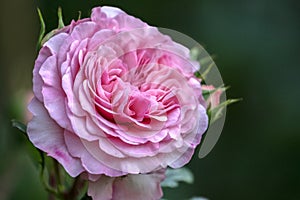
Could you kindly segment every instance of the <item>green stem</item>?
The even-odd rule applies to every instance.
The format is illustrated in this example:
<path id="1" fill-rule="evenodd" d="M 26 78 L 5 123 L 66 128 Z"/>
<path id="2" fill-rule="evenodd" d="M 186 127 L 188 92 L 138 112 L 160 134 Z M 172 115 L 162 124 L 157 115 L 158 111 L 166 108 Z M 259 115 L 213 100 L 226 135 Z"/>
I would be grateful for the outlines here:
<path id="1" fill-rule="evenodd" d="M 76 177 L 71 188 L 70 189 L 66 194 L 65 192 L 64 198 L 70 200 L 74 200 L 78 199 L 78 197 L 81 193 L 82 195 L 82 190 L 86 187 L 87 183 L 86 181 L 79 176 L 77 177 Z"/>
<path id="2" fill-rule="evenodd" d="M 46 180 L 45 175 L 45 167 L 43 162 L 42 168 L 40 172 L 40 178 L 42 182 L 44 187 L 48 193 L 48 198 L 49 200 L 62 199 L 62 195 L 59 191 L 57 185 L 57 176 L 55 170 L 49 170 L 49 174 L 48 181 Z M 52 165 L 55 166 L 55 165 L 56 164 Z"/>
<path id="3" fill-rule="evenodd" d="M 55 174 L 52 173 L 54 172 L 51 172 L 49 178 L 49 184 L 50 188 L 56 188 L 56 185 Z M 51 200 L 55 200 L 56 195 L 58 195 L 57 190 L 53 190 L 56 192 L 54 193 L 52 193 L 52 192 L 48 194 L 48 199 Z"/>
<path id="4" fill-rule="evenodd" d="M 55 185 L 58 192 L 59 193 L 61 193 L 61 185 L 62 181 L 61 174 L 59 166 L 59 163 L 55 160 L 53 158 L 54 175 L 55 175 L 56 185 Z"/>

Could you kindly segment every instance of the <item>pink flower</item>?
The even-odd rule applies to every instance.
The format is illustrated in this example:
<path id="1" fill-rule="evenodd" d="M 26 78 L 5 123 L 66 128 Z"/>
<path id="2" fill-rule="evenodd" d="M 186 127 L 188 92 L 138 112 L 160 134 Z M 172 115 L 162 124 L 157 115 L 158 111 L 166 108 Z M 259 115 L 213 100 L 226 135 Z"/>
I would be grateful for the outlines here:
<path id="1" fill-rule="evenodd" d="M 35 95 L 28 108 L 33 114 L 33 119 L 29 122 L 27 132 L 32 143 L 62 164 L 66 171 L 74 177 L 83 172 L 88 173 L 91 180 L 103 177 L 117 177 L 129 174 L 127 179 L 117 178 L 109 179 L 117 185 L 121 185 L 136 176 L 132 174 L 146 174 L 169 166 L 175 168 L 181 167 L 189 162 L 207 127 L 208 122 L 205 107 L 199 102 L 203 102 L 201 86 L 194 73 L 200 67 L 190 60 L 188 49 L 174 42 L 167 36 L 160 33 L 157 28 L 149 26 L 140 20 L 129 15 L 117 8 L 109 7 L 99 7 L 92 10 L 91 18 L 81 20 L 74 22 L 59 31 L 43 45 L 36 60 L 33 72 L 33 90 Z"/>

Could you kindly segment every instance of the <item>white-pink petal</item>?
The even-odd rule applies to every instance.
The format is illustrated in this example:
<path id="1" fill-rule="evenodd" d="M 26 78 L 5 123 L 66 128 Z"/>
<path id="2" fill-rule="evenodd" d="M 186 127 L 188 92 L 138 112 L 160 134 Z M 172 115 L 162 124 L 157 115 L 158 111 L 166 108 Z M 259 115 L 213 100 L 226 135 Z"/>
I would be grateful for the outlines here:
<path id="1" fill-rule="evenodd" d="M 162 190 L 160 184 L 164 179 L 165 177 L 164 173 L 164 169 L 157 171 L 147 174 L 140 174 L 134 175 L 130 174 L 125 176 L 119 177 L 112 177 L 102 176 L 96 181 L 89 181 L 88 195 L 92 196 L 94 200 L 139 200 L 143 199 L 148 200 L 158 200 L 163 196 Z"/>
<path id="2" fill-rule="evenodd" d="M 28 135 L 31 142 L 38 148 L 45 152 L 50 156 L 56 159 L 60 163 L 64 166 L 65 170 L 73 177 L 78 175 L 85 170 L 84 169 L 81 164 L 80 160 L 71 156 L 66 146 L 63 135 L 64 130 L 60 127 L 57 124 L 54 120 L 49 117 L 49 115 L 41 102 L 34 98 L 29 105 L 28 109 L 33 113 L 33 119 L 28 123 L 27 130 Z"/>

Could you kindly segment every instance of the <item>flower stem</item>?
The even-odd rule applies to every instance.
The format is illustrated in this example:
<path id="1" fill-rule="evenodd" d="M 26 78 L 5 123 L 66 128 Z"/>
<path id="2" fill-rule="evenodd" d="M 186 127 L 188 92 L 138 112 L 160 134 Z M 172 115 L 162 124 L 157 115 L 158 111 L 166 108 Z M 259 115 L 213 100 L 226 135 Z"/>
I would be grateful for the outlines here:
<path id="1" fill-rule="evenodd" d="M 60 168 L 59 163 L 55 160 L 53 159 L 54 164 L 53 162 L 54 173 L 56 182 L 56 185 L 55 186 L 59 194 L 60 192 L 61 194 L 62 185 L 61 187 L 62 180 Z"/>
<path id="2" fill-rule="evenodd" d="M 53 191 L 49 192 L 48 199 L 50 200 L 54 200 L 56 199 L 56 195 L 58 194 L 57 190 L 54 189 L 55 188 L 57 188 L 57 184 L 55 171 L 51 171 L 49 175 L 49 184 L 50 188 L 53 188 L 53 190 Z M 54 191 L 54 193 L 52 192 Z"/>
<path id="3" fill-rule="evenodd" d="M 81 176 L 78 176 L 74 181 L 72 186 L 68 192 L 64 194 L 64 198 L 70 200 L 76 200 L 80 194 L 82 194 L 83 191 L 82 190 L 86 187 L 87 183 L 84 179 L 81 178 Z"/>

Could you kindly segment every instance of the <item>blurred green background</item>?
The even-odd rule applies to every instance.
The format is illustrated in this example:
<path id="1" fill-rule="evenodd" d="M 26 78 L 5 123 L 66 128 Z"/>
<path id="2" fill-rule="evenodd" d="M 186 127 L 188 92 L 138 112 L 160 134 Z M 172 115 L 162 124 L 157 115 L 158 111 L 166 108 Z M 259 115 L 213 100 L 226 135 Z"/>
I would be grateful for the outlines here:
<path id="1" fill-rule="evenodd" d="M 243 101 L 228 108 L 226 123 L 219 141 L 211 153 L 203 159 L 198 159 L 196 155 L 189 166 L 193 171 L 196 179 L 193 185 L 181 184 L 180 188 L 165 190 L 167 199 L 186 199 L 193 196 L 203 196 L 212 200 L 255 199 L 284 199 L 293 200 L 300 199 L 300 88 L 300 68 L 299 64 L 300 52 L 300 2 L 295 0 L 272 1 L 268 0 L 215 0 L 165 1 L 159 0 L 147 1 L 84 1 L 80 0 L 66 1 L 42 0 L 38 1 L 20 0 L 5 0 L 0 3 L 0 30 L 0 73 L 1 79 L 0 96 L 0 199 L 45 199 L 46 195 L 41 186 L 35 167 L 27 154 L 28 148 L 25 137 L 10 125 L 11 118 L 23 120 L 22 113 L 26 104 L 25 95 L 31 88 L 31 72 L 36 54 L 35 47 L 39 30 L 39 24 L 36 8 L 40 8 L 46 21 L 48 31 L 56 27 L 57 21 L 56 15 L 58 6 L 62 7 L 66 24 L 78 17 L 78 11 L 82 11 L 82 16 L 87 18 L 92 7 L 99 5 L 111 5 L 116 6 L 152 25 L 176 30 L 190 36 L 204 46 L 208 52 L 216 56 L 215 61 L 223 77 L 225 84 L 232 87 L 227 93 L 228 97 L 242 97 Z"/>

